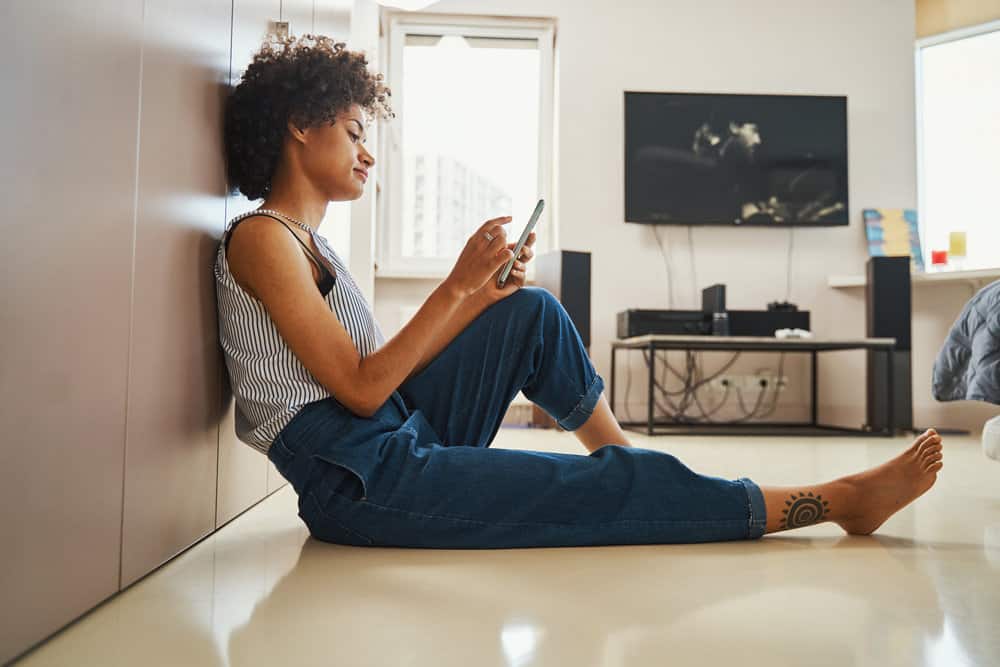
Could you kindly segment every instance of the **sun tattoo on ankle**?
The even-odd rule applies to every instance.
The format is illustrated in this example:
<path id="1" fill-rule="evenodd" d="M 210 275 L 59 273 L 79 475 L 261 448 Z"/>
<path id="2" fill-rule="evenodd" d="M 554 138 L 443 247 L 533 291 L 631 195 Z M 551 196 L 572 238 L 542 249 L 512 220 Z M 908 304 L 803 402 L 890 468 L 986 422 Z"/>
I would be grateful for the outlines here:
<path id="1" fill-rule="evenodd" d="M 785 516 L 779 524 L 779 529 L 787 529 L 798 528 L 821 522 L 829 512 L 829 501 L 824 501 L 820 495 L 815 496 L 811 493 L 800 492 L 799 497 L 792 493 L 789 500 L 784 501 L 788 508 L 781 511 Z"/>

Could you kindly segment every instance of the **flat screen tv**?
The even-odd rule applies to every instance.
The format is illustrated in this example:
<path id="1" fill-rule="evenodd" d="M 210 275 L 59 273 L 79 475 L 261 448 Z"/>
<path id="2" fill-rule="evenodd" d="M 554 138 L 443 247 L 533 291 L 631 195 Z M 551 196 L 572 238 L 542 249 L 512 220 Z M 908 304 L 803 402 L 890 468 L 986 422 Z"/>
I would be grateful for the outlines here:
<path id="1" fill-rule="evenodd" d="M 625 218 L 627 222 L 665 224 L 722 224 L 756 226 L 827 226 L 848 224 L 847 136 L 846 96 L 828 96 L 625 92 Z"/>

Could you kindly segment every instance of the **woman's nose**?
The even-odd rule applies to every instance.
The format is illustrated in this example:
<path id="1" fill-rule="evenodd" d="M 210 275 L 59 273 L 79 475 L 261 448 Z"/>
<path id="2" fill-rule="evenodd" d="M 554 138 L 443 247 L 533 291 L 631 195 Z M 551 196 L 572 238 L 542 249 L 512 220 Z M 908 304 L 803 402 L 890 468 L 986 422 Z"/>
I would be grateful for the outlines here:
<path id="1" fill-rule="evenodd" d="M 374 165 L 375 161 L 374 157 L 365 150 L 362 154 L 361 160 L 366 164 L 369 169 Z"/>

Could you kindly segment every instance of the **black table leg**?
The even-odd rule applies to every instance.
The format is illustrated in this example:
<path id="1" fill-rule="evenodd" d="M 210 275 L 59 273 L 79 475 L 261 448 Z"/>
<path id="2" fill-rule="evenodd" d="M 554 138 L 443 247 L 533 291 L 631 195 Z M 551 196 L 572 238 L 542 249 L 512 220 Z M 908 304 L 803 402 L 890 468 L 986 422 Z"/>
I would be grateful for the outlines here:
<path id="1" fill-rule="evenodd" d="M 895 431 L 895 425 L 894 404 L 895 400 L 894 391 L 894 365 L 895 361 L 894 354 L 894 345 L 887 349 L 888 360 L 887 365 L 887 380 L 888 396 L 886 434 L 890 436 L 894 435 Z"/>
<path id="2" fill-rule="evenodd" d="M 817 350 L 811 351 L 811 425 L 816 427 L 818 418 L 817 395 L 818 394 L 817 387 L 817 369 L 818 365 L 817 360 Z"/>
<path id="3" fill-rule="evenodd" d="M 610 395 L 610 407 L 613 415 L 616 415 L 615 410 L 615 371 L 616 367 L 615 363 L 617 348 L 612 347 L 611 358 L 611 372 Z"/>
<path id="4" fill-rule="evenodd" d="M 648 382 L 647 431 L 648 435 L 653 435 L 653 394 L 655 366 L 655 349 L 651 341 L 649 345 L 650 358 Z"/>

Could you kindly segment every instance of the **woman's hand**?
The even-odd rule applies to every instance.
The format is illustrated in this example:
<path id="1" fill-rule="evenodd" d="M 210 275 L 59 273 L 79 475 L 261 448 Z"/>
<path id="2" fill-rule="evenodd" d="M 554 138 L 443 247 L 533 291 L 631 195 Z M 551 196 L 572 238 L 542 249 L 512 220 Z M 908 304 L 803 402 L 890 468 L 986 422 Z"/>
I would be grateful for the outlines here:
<path id="1" fill-rule="evenodd" d="M 513 255 L 512 247 L 506 244 L 506 232 L 502 226 L 512 220 L 510 216 L 489 220 L 474 232 L 467 242 L 451 272 L 443 283 L 453 289 L 463 298 L 474 294 L 489 281 L 495 282 L 497 272 Z"/>
<path id="2" fill-rule="evenodd" d="M 483 286 L 478 290 L 477 295 L 484 299 L 488 306 L 505 298 L 524 286 L 526 277 L 526 265 L 534 256 L 533 246 L 536 239 L 536 232 L 531 232 L 528 237 L 518 259 L 514 264 L 503 288 L 497 288 L 497 281 L 502 270 L 503 264 Z M 516 243 L 506 244 L 508 258 L 512 255 Z"/>

